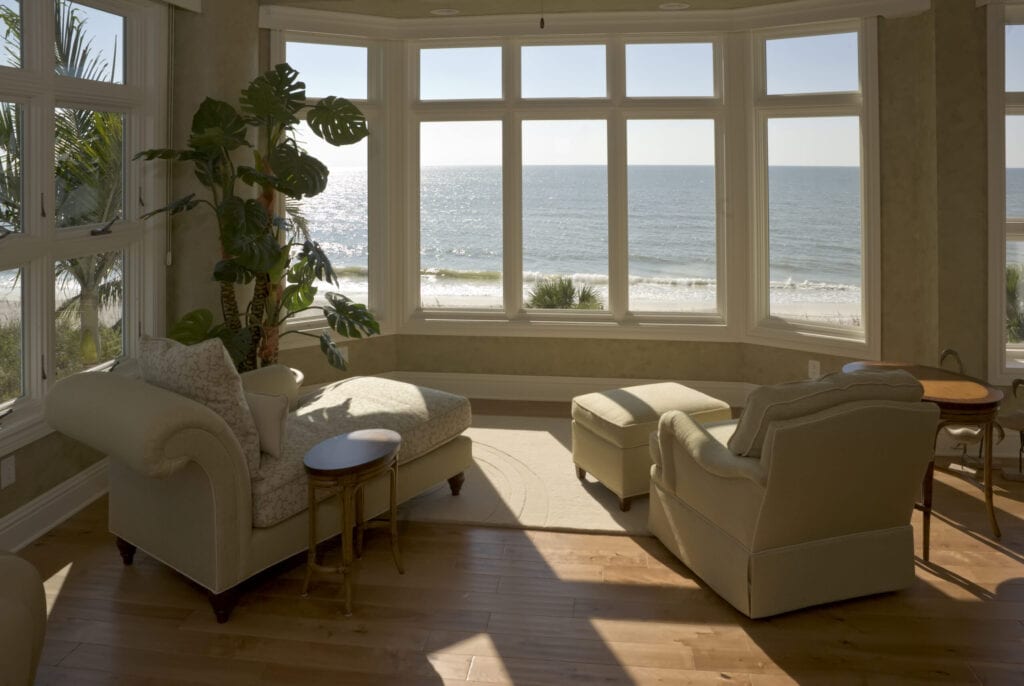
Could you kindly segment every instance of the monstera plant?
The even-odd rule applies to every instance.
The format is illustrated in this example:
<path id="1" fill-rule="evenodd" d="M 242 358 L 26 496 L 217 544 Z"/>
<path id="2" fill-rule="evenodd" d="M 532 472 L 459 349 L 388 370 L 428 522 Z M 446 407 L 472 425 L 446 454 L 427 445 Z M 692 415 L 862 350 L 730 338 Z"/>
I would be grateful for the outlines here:
<path id="1" fill-rule="evenodd" d="M 330 365 L 343 370 L 346 362 L 327 329 L 318 335 L 301 330 L 281 331 L 286 320 L 308 310 L 321 310 L 330 329 L 350 339 L 379 333 L 379 325 L 367 308 L 338 293 L 328 292 L 323 303 L 316 305 L 317 281 L 337 285 L 334 269 L 320 245 L 311 239 L 301 222 L 292 222 L 276 214 L 280 195 L 292 201 L 315 196 L 326 189 L 329 170 L 300 146 L 294 134 L 302 111 L 313 134 L 335 146 L 354 144 L 368 135 L 365 116 L 347 99 L 331 96 L 309 105 L 297 71 L 283 63 L 255 79 L 241 92 L 239 107 L 207 97 L 195 112 L 187 149 L 154 149 L 141 152 L 136 158 L 192 164 L 196 178 L 209 192 L 205 198 L 190 193 L 145 216 L 166 213 L 173 215 L 203 207 L 216 214 L 221 254 L 212 274 L 219 286 L 222 322 L 215 322 L 214 314 L 206 309 L 191 311 L 172 327 L 169 336 L 187 344 L 218 336 L 224 342 L 241 372 L 277 361 L 280 336 L 293 334 L 317 337 Z M 235 285 L 253 283 L 253 295 L 244 309 L 240 307 Z M 248 140 L 253 129 L 259 143 Z"/>

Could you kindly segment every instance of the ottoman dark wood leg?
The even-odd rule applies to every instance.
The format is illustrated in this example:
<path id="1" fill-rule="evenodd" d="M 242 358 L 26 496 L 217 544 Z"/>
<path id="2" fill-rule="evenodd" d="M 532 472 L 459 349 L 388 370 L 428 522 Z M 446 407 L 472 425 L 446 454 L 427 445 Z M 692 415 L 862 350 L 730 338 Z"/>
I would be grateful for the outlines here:
<path id="1" fill-rule="evenodd" d="M 619 503 L 620 511 L 625 512 L 630 510 L 631 503 L 632 497 L 627 497 L 625 498 L 620 498 Z"/>
<path id="2" fill-rule="evenodd" d="M 576 476 L 580 481 L 584 481 L 586 477 L 586 471 L 582 468 L 576 465 Z"/>
<path id="3" fill-rule="evenodd" d="M 117 548 L 122 559 L 124 565 L 128 566 L 132 565 L 135 553 L 137 549 L 134 545 L 129 543 L 118 537 L 116 541 Z"/>
<path id="4" fill-rule="evenodd" d="M 218 623 L 222 624 L 227 622 L 236 604 L 239 597 L 239 591 L 237 586 L 217 594 L 211 592 L 209 595 L 209 601 L 215 616 Z"/>
<path id="5" fill-rule="evenodd" d="M 458 496 L 465 481 L 465 474 L 461 472 L 448 479 L 448 480 L 452 496 Z"/>

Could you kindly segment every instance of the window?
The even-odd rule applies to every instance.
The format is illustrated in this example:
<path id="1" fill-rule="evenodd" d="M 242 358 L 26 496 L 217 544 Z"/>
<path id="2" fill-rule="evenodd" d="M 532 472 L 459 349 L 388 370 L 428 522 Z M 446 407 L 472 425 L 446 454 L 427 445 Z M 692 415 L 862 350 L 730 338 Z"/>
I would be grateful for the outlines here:
<path id="1" fill-rule="evenodd" d="M 608 220 L 607 143 L 606 122 L 590 120 L 560 120 L 556 121 L 527 121 L 523 123 L 523 201 L 523 283 L 525 308 L 606 310 L 608 302 Z"/>
<path id="2" fill-rule="evenodd" d="M 71 373 L 98 368 L 133 351 L 146 321 L 158 329 L 163 322 L 162 303 L 156 298 L 161 272 L 165 224 L 161 217 L 144 223 L 141 214 L 164 203 L 164 184 L 156 165 L 128 163 L 137 151 L 163 144 L 151 131 L 163 130 L 165 55 L 155 51 L 166 22 L 166 7 L 156 2 L 116 0 L 91 1 L 51 0 L 53 12 L 18 13 L 23 3 L 0 0 L 0 68 L 0 81 L 0 410 L 15 409 L 0 428 L 0 454 L 16 447 L 41 425 L 41 406 L 50 383 Z M 39 55 L 52 50 L 54 65 L 21 67 L 21 53 Z"/>
<path id="3" fill-rule="evenodd" d="M 502 49 L 498 47 L 471 47 L 467 48 L 446 48 L 426 49 L 420 50 L 420 100 L 433 100 L 500 99 L 502 95 Z"/>
<path id="4" fill-rule="evenodd" d="M 628 159 L 629 307 L 630 311 L 717 312 L 717 228 L 715 162 L 715 125 L 713 120 L 648 120 L 628 121 Z"/>
<path id="5" fill-rule="evenodd" d="M 561 46 L 524 46 L 521 51 L 522 98 L 602 98 L 607 96 L 605 45 L 577 45 Z"/>
<path id="6" fill-rule="evenodd" d="M 372 49 L 364 45 L 317 42 L 304 38 L 285 41 L 286 59 L 306 85 L 308 98 L 333 96 L 360 101 L 359 107 L 367 117 L 370 136 L 353 145 L 332 146 L 316 136 L 304 121 L 297 129 L 297 142 L 327 166 L 329 173 L 327 187 L 320 195 L 298 201 L 287 201 L 285 210 L 291 220 L 313 240 L 319 243 L 331 261 L 338 282 L 336 286 L 324 283 L 318 285 L 320 298 L 328 291 L 337 291 L 362 304 L 371 305 L 370 284 L 372 238 L 369 230 L 371 210 L 371 175 L 369 167 L 371 148 L 380 137 L 381 129 L 374 125 L 376 110 L 370 97 L 371 85 L 368 68 Z"/>
<path id="7" fill-rule="evenodd" d="M 502 253 L 503 206 L 502 199 L 502 124 L 496 121 L 472 122 L 423 122 L 420 128 L 420 295 L 422 308 L 499 308 L 503 306 Z"/>
<path id="8" fill-rule="evenodd" d="M 288 63 L 299 72 L 301 80 L 306 83 L 306 95 L 311 98 L 319 98 L 333 95 L 344 97 L 351 100 L 366 100 L 368 96 L 368 52 L 367 47 L 294 41 L 289 41 L 286 47 Z"/>
<path id="9" fill-rule="evenodd" d="M 654 44 L 643 43 L 626 45 L 626 93 L 628 97 L 711 97 L 715 95 L 713 45 L 709 43 L 670 43 Z"/>
<path id="10" fill-rule="evenodd" d="M 866 313 L 869 299 L 876 297 L 876 284 L 865 281 L 870 259 L 878 259 L 865 252 L 878 230 L 873 209 L 878 201 L 866 193 L 864 124 L 869 112 L 860 85 L 859 31 L 788 36 L 777 32 L 765 35 L 758 79 L 764 90 L 755 94 L 759 177 L 754 187 L 757 266 L 753 286 L 755 332 L 768 336 L 833 335 L 853 341 L 867 341 Z"/>

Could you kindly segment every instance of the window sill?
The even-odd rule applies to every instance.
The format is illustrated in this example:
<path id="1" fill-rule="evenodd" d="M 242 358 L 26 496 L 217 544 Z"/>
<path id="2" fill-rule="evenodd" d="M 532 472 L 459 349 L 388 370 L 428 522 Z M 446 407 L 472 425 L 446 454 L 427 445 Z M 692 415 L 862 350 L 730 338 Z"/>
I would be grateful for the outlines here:
<path id="1" fill-rule="evenodd" d="M 14 412 L 2 420 L 0 427 L 0 456 L 5 456 L 19 449 L 52 433 L 53 429 L 45 422 L 42 402 L 37 401 L 23 400 L 16 403 Z"/>

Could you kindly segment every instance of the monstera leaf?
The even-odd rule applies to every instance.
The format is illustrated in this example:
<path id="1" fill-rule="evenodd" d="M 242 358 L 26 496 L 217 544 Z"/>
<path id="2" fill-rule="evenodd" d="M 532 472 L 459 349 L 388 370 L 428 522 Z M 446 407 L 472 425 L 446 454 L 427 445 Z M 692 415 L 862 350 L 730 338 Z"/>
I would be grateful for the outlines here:
<path id="1" fill-rule="evenodd" d="M 275 178 L 274 187 L 291 198 L 311 197 L 319 194 L 326 188 L 329 171 L 324 164 L 301 149 L 292 140 L 286 140 L 275 147 L 268 156 L 267 162 Z"/>
<path id="2" fill-rule="evenodd" d="M 159 214 L 166 213 L 173 215 L 194 209 L 199 203 L 195 198 L 195 194 L 193 193 L 178 199 L 160 208 L 151 211 L 142 215 L 143 220 Z"/>
<path id="3" fill-rule="evenodd" d="M 321 350 L 326 357 L 328 363 L 335 368 L 343 371 L 347 369 L 347 365 L 341 350 L 333 340 L 328 331 L 323 331 L 319 338 Z"/>
<path id="4" fill-rule="evenodd" d="M 318 279 L 334 285 L 337 285 L 337 278 L 329 258 L 317 242 L 308 240 L 304 242 L 298 258 L 308 264 L 314 276 Z"/>
<path id="5" fill-rule="evenodd" d="M 239 265 L 254 272 L 269 272 L 280 259 L 281 248 L 271 230 L 270 216 L 266 209 L 256 201 L 251 199 L 244 201 L 236 197 L 229 197 L 222 202 L 218 209 L 222 245 L 224 252 L 235 258 Z"/>
<path id="6" fill-rule="evenodd" d="M 314 134 L 329 143 L 336 146 L 354 144 L 366 137 L 368 133 L 366 119 L 360 110 L 347 99 L 331 96 L 322 99 L 307 112 L 307 123 Z"/>
<path id="7" fill-rule="evenodd" d="M 213 326 L 213 313 L 207 309 L 198 309 L 187 313 L 168 330 L 168 337 L 186 345 L 192 345 L 204 341 L 211 337 L 211 330 Z"/>
<path id="8" fill-rule="evenodd" d="M 201 104 L 193 118 L 189 145 L 197 152 L 204 156 L 213 157 L 249 144 L 246 139 L 247 123 L 236 110 L 228 103 L 207 97 Z"/>
<path id="9" fill-rule="evenodd" d="M 242 91 L 240 102 L 242 111 L 252 125 L 269 127 L 293 125 L 299 123 L 296 115 L 306 104 L 305 84 L 297 80 L 298 72 L 287 64 L 278 64 L 271 70 L 256 78 Z"/>
<path id="10" fill-rule="evenodd" d="M 323 307 L 323 313 L 331 329 L 348 338 L 361 338 L 365 335 L 379 334 L 380 330 L 379 324 L 368 310 L 365 305 L 353 302 L 350 298 L 339 293 L 326 293 L 327 305 Z"/>
<path id="11" fill-rule="evenodd" d="M 246 284 L 251 282 L 256 276 L 255 272 L 241 264 L 238 260 L 232 258 L 218 261 L 214 268 L 214 279 L 219 282 Z"/>

